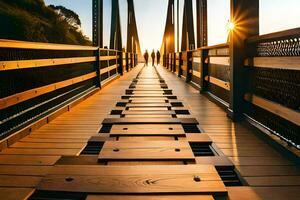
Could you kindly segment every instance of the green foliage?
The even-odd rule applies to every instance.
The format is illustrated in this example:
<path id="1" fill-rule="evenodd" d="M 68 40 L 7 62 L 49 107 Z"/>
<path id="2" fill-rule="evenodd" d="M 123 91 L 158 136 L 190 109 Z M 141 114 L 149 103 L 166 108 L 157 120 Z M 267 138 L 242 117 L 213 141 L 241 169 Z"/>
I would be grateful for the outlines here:
<path id="1" fill-rule="evenodd" d="M 68 9 L 59 7 L 61 10 L 59 14 L 53 7 L 46 6 L 43 0 L 0 0 L 0 39 L 8 39 L 29 41 L 59 43 L 70 44 L 91 45 L 91 41 L 86 38 L 79 29 L 81 23 L 78 15 L 74 12 Z"/>

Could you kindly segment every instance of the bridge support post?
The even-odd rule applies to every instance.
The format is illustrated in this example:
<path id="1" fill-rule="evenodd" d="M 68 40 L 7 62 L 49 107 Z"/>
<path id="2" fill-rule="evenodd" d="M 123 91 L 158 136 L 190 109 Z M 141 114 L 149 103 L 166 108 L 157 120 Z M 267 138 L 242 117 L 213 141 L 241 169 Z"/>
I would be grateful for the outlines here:
<path id="1" fill-rule="evenodd" d="M 122 51 L 122 43 L 121 30 L 121 26 L 119 8 L 119 0 L 112 0 L 112 8 L 111 21 L 111 25 L 110 42 L 110 49 L 114 49 L 117 50 Z"/>
<path id="2" fill-rule="evenodd" d="M 175 52 L 175 28 L 174 17 L 175 9 L 174 11 L 175 6 L 174 4 L 174 0 L 169 0 L 168 2 L 168 6 L 166 22 L 165 29 L 164 33 L 162 46 L 161 48 L 161 52 L 163 52 L 163 62 L 165 67 L 168 68 L 169 58 L 169 54 Z"/>
<path id="3" fill-rule="evenodd" d="M 202 49 L 201 52 L 201 59 L 200 72 L 201 76 L 200 81 L 200 93 L 202 93 L 202 94 L 208 91 L 208 83 L 205 79 L 205 78 L 208 74 L 208 65 L 206 61 L 207 61 L 208 57 L 208 50 L 206 49 Z"/>
<path id="4" fill-rule="evenodd" d="M 101 48 L 103 47 L 103 0 L 93 0 L 92 7 L 93 5 L 93 11 L 92 9 L 93 15 L 93 46 L 95 46 Z M 97 72 L 98 81 L 97 84 L 98 87 L 101 88 L 101 83 L 100 64 L 100 49 L 98 49 L 95 53 L 96 58 L 97 56 L 97 60 L 95 63 L 95 68 Z"/>
<path id="5" fill-rule="evenodd" d="M 135 54 L 142 55 L 139 39 L 137 28 L 135 13 L 134 6 L 134 1 L 132 0 L 127 0 L 128 4 L 128 10 L 127 33 L 127 52 L 130 52 Z"/>
<path id="6" fill-rule="evenodd" d="M 191 50 L 195 49 L 195 36 L 194 32 L 193 13 L 193 6 L 192 1 L 188 0 L 185 0 L 184 2 L 183 21 L 182 33 L 181 50 L 184 51 Z"/>
<path id="7" fill-rule="evenodd" d="M 229 36 L 230 50 L 230 62 L 231 66 L 230 75 L 231 82 L 230 89 L 230 103 L 228 111 L 228 116 L 234 120 L 237 121 L 242 119 L 244 108 L 245 107 L 243 98 L 246 85 L 244 65 L 245 53 L 245 39 L 252 36 L 259 35 L 259 0 L 231 0 L 231 21 L 234 25 L 234 27 L 231 31 Z"/>
<path id="8" fill-rule="evenodd" d="M 100 50 L 98 47 L 96 51 L 95 50 L 96 61 L 94 65 L 95 66 L 95 70 L 97 73 L 97 85 L 100 89 L 101 87 L 101 79 L 100 64 Z"/>
<path id="9" fill-rule="evenodd" d="M 198 0 L 196 1 L 197 11 L 197 48 L 204 47 L 202 46 L 207 46 L 207 0 Z"/>
<path id="10" fill-rule="evenodd" d="M 93 0 L 93 37 L 93 46 L 97 46 L 101 48 L 103 47 L 103 0 Z"/>

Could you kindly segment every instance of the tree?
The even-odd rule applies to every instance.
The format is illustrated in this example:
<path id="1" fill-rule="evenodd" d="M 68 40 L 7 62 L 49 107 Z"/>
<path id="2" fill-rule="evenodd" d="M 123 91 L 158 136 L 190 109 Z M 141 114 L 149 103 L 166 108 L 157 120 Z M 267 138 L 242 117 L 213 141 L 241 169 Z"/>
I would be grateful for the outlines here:
<path id="1" fill-rule="evenodd" d="M 62 19 L 66 20 L 69 24 L 77 29 L 80 29 L 81 25 L 81 22 L 79 16 L 73 11 L 64 7 L 65 6 L 59 6 L 49 5 L 49 7 L 56 11 L 62 18 Z"/>
<path id="2" fill-rule="evenodd" d="M 44 0 L 0 0 L 0 27 L 6 27 L 4 28 L 0 28 L 0 39 L 8 39 L 28 41 L 41 42 L 58 43 L 80 45 L 91 45 L 91 41 L 81 32 L 81 22 L 78 15 L 74 12 L 61 6 L 54 6 L 50 7 L 45 5 Z"/>

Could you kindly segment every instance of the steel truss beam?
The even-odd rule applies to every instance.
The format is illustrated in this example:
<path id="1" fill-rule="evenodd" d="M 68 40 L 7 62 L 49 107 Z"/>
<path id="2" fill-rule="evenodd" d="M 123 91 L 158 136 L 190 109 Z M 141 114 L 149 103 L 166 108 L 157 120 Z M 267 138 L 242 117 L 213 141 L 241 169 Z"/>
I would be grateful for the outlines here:
<path id="1" fill-rule="evenodd" d="M 93 46 L 99 46 L 101 49 L 103 46 L 103 0 L 93 0 L 92 6 L 93 6 L 92 10 L 93 14 Z"/>
<path id="2" fill-rule="evenodd" d="M 194 32 L 193 13 L 193 8 L 192 1 L 190 0 L 185 0 L 184 2 L 183 21 L 182 32 L 182 36 L 181 51 L 183 51 L 195 49 L 195 36 Z"/>

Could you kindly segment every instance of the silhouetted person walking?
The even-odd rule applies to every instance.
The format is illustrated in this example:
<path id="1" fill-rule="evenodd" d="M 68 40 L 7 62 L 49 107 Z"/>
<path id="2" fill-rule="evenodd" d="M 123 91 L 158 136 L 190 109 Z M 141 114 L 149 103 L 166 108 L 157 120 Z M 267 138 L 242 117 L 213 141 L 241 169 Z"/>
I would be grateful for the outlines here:
<path id="1" fill-rule="evenodd" d="M 155 60 L 156 54 L 155 56 L 155 51 L 153 50 L 151 54 L 152 60 L 152 66 L 156 65 L 155 64 Z"/>
<path id="2" fill-rule="evenodd" d="M 145 53 L 144 52 L 145 65 L 148 66 L 148 62 L 149 56 L 147 49 Z"/>
<path id="3" fill-rule="evenodd" d="M 156 55 L 157 61 L 157 65 L 159 65 L 160 61 L 161 55 L 159 51 L 157 51 Z"/>

